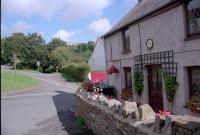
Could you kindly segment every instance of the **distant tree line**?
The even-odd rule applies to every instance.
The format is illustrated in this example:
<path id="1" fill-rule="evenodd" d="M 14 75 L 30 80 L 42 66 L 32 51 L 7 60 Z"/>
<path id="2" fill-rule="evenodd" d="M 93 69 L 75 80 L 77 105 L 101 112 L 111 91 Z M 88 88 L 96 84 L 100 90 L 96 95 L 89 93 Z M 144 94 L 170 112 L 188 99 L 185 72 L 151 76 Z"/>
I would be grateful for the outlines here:
<path id="1" fill-rule="evenodd" d="M 87 63 L 92 53 L 95 46 L 95 44 L 92 40 L 87 43 L 83 43 L 75 46 L 71 46 L 67 45 L 66 44 L 65 42 L 58 38 L 54 38 L 48 43 L 46 43 L 44 39 L 40 34 L 36 33 L 25 35 L 22 33 L 14 33 L 12 36 L 3 38 L 1 40 L 1 65 L 8 64 L 12 64 L 12 59 L 14 52 L 16 55 L 20 62 L 18 63 L 17 64 L 17 68 L 20 69 L 31 69 L 35 70 L 38 69 L 37 61 L 38 62 L 39 60 L 40 64 L 39 69 L 41 73 L 42 72 L 50 73 L 56 71 L 56 68 L 59 72 L 63 73 L 63 76 L 68 80 L 72 80 L 82 81 L 84 77 L 87 73 L 89 71 L 89 67 Z M 73 72 L 72 76 L 69 74 Z M 79 77 L 78 74 L 82 74 Z"/>

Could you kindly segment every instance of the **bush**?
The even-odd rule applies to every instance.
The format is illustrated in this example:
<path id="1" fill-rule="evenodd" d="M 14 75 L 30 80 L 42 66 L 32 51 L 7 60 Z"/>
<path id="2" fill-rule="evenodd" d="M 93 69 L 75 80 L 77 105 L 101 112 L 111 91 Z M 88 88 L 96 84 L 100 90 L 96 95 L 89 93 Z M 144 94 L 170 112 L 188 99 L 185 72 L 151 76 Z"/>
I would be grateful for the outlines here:
<path id="1" fill-rule="evenodd" d="M 70 64 L 64 67 L 63 68 L 61 72 L 62 74 L 69 75 L 74 78 L 81 82 L 84 81 L 89 71 L 89 67 L 88 64 L 84 63 L 79 63 L 81 64 L 77 63 L 70 63 Z"/>
<path id="2" fill-rule="evenodd" d="M 79 82 L 79 81 L 70 75 L 66 74 L 62 74 L 63 78 L 67 81 L 72 82 Z"/>
<path id="3" fill-rule="evenodd" d="M 16 69 L 24 69 L 25 67 L 23 63 L 21 62 L 20 62 L 16 64 Z"/>
<path id="4" fill-rule="evenodd" d="M 52 66 L 48 67 L 45 71 L 47 73 L 51 73 L 56 72 L 56 68 Z"/>
<path id="5" fill-rule="evenodd" d="M 78 128 L 83 128 L 85 125 L 85 119 L 84 118 L 79 116 L 79 117 L 76 118 L 75 122 L 75 126 L 80 127 Z"/>
<path id="6" fill-rule="evenodd" d="M 133 86 L 136 92 L 140 95 L 142 94 L 142 91 L 144 87 L 143 80 L 144 82 L 144 76 L 142 71 L 135 71 L 133 77 L 133 83 L 134 81 Z"/>

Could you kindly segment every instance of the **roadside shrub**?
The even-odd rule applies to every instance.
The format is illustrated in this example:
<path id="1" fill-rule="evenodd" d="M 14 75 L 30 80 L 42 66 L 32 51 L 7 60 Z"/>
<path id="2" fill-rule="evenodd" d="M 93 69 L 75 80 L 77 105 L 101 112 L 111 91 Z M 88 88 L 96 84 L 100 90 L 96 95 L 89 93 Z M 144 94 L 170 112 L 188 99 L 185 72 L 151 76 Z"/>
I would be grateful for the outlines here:
<path id="1" fill-rule="evenodd" d="M 51 73 L 56 72 L 56 68 L 52 66 L 48 67 L 45 71 L 47 73 Z"/>
<path id="2" fill-rule="evenodd" d="M 36 70 L 40 71 L 39 72 L 43 73 L 43 68 L 42 67 L 38 67 L 40 68 Z"/>
<path id="3" fill-rule="evenodd" d="M 88 64 L 84 63 L 79 63 L 81 64 L 77 63 L 71 63 L 66 66 L 64 66 L 61 72 L 63 73 L 61 74 L 65 74 L 69 75 L 74 78 L 81 82 L 84 81 L 89 71 L 89 67 Z"/>
<path id="4" fill-rule="evenodd" d="M 80 82 L 78 80 L 70 75 L 66 74 L 62 74 L 63 78 L 67 81 L 72 82 Z"/>
<path id="5" fill-rule="evenodd" d="M 25 67 L 23 63 L 21 62 L 20 62 L 16 64 L 16 69 L 24 69 Z"/>

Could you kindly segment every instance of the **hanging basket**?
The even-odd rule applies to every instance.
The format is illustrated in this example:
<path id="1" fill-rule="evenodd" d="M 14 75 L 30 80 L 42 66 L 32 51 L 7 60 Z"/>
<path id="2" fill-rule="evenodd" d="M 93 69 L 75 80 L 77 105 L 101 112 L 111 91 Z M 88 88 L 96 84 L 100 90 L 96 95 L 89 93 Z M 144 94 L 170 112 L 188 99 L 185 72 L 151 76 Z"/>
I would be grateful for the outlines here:
<path id="1" fill-rule="evenodd" d="M 119 73 L 119 71 L 113 64 L 112 67 L 111 65 L 107 71 L 108 75 L 109 74 Z"/>

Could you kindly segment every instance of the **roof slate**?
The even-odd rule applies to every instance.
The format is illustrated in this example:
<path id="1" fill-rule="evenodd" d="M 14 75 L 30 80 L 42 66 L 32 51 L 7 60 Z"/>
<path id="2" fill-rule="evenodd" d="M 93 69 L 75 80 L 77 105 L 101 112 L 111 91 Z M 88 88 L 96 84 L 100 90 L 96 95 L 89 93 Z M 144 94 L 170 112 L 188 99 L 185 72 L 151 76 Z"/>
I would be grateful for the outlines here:
<path id="1" fill-rule="evenodd" d="M 133 9 L 129 11 L 129 13 L 125 16 L 113 27 L 104 35 L 102 36 L 104 37 L 124 27 L 132 22 L 137 20 L 146 15 L 149 13 L 153 12 L 158 9 L 172 2 L 176 1 L 178 0 L 140 0 L 142 1 L 138 3 Z"/>

